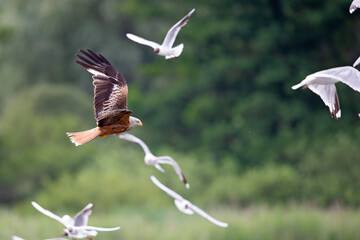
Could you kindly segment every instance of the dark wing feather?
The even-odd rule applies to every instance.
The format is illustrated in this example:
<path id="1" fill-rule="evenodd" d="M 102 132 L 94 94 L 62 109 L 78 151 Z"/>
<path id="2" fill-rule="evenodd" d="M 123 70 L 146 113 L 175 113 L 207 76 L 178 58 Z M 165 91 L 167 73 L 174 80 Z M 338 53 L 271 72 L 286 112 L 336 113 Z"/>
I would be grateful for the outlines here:
<path id="1" fill-rule="evenodd" d="M 100 127 L 109 126 L 116 124 L 116 125 L 120 125 L 124 126 L 124 130 L 130 123 L 129 119 L 132 112 L 131 110 L 123 109 L 117 109 L 119 110 L 115 110 L 104 112 L 97 121 L 97 125 Z"/>
<path id="2" fill-rule="evenodd" d="M 100 54 L 95 53 L 89 49 L 86 50 L 88 51 L 82 50 L 79 51 L 83 54 L 83 56 L 78 54 L 76 55 L 79 59 L 80 60 L 75 60 L 76 63 L 82 66 L 92 73 L 96 72 L 98 73 L 93 75 L 103 75 L 114 78 L 118 81 L 123 83 L 126 84 L 126 82 L 123 76 L 118 72 L 116 70 L 107 59 Z"/>
<path id="3" fill-rule="evenodd" d="M 116 70 L 107 59 L 100 54 L 97 54 L 87 48 L 87 51 L 83 50 L 80 51 L 82 55 L 75 55 L 79 58 L 75 62 L 85 68 L 93 74 L 94 96 L 94 110 L 95 118 L 99 124 L 105 124 L 104 119 L 108 112 L 112 112 L 112 119 L 115 120 L 113 115 L 114 111 L 125 110 L 131 113 L 131 111 L 127 110 L 127 98 L 128 90 L 126 82 L 123 76 L 118 72 Z M 109 118 L 107 122 L 113 121 Z"/>
<path id="4" fill-rule="evenodd" d="M 101 76 L 96 74 L 93 78 L 93 85 L 95 86 L 94 93 L 94 103 L 95 119 L 99 122 L 110 112 L 127 110 L 127 97 L 128 89 L 126 83 L 120 82 L 115 79 L 111 77 Z"/>

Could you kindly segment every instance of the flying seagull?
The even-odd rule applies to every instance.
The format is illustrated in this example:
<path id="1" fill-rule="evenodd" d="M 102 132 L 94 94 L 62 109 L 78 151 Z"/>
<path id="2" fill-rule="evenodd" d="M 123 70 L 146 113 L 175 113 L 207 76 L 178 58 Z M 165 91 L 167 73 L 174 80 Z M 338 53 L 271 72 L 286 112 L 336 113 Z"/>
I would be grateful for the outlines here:
<path id="1" fill-rule="evenodd" d="M 49 239 L 44 239 L 47 240 L 69 240 L 65 238 L 47 238 Z M 87 237 L 89 240 L 93 238 Z"/>
<path id="2" fill-rule="evenodd" d="M 126 34 L 127 37 L 132 40 L 140 44 L 152 47 L 154 50 L 154 52 L 161 56 L 165 56 L 166 59 L 175 58 L 176 58 L 180 55 L 183 50 L 184 45 L 182 44 L 179 45 L 175 47 L 172 47 L 175 41 L 177 35 L 182 27 L 186 25 L 186 24 L 189 20 L 192 14 L 194 13 L 195 9 L 192 9 L 189 13 L 178 22 L 168 31 L 164 40 L 162 44 L 161 45 L 155 42 L 151 41 L 145 39 L 129 33 Z"/>
<path id="3" fill-rule="evenodd" d="M 158 157 L 153 155 L 148 147 L 142 140 L 131 134 L 127 133 L 121 133 L 117 135 L 119 138 L 139 144 L 142 148 L 145 154 L 144 160 L 145 164 L 150 165 L 148 166 L 153 166 L 159 170 L 159 171 L 164 172 L 164 169 L 159 165 L 162 164 L 167 164 L 171 165 L 176 173 L 179 177 L 181 181 L 185 184 L 186 188 L 190 189 L 190 186 L 185 177 L 180 167 L 176 161 L 172 158 L 169 156 L 160 156 Z"/>
<path id="4" fill-rule="evenodd" d="M 157 178 L 153 176 L 149 177 L 155 185 L 165 192 L 174 199 L 174 202 L 177 208 L 182 212 L 186 214 L 192 215 L 194 212 L 205 218 L 211 222 L 221 227 L 226 227 L 229 225 L 228 224 L 217 220 L 212 217 L 205 212 L 201 209 L 194 205 L 172 190 L 168 188 L 160 182 L 159 182 Z"/>
<path id="5" fill-rule="evenodd" d="M 15 235 L 13 235 L 12 238 L 12 240 L 24 240 L 24 239 Z"/>
<path id="6" fill-rule="evenodd" d="M 101 54 L 97 54 L 87 48 L 87 51 L 81 50 L 79 51 L 84 55 L 75 55 L 80 59 L 75 61 L 78 64 L 84 67 L 92 74 L 94 88 L 94 112 L 97 123 L 97 127 L 86 131 L 78 132 L 68 132 L 67 134 L 72 142 L 77 146 L 82 145 L 98 137 L 103 138 L 108 135 L 115 134 L 130 130 L 137 125 L 142 126 L 142 122 L 137 118 L 130 116 L 132 111 L 127 109 L 127 99 L 128 89 L 127 84 L 124 78 Z"/>
<path id="7" fill-rule="evenodd" d="M 92 212 L 93 204 L 89 203 L 86 207 L 76 214 L 74 218 L 73 218 L 68 215 L 64 215 L 62 218 L 45 209 L 35 202 L 32 202 L 32 205 L 39 211 L 45 215 L 56 220 L 62 224 L 66 227 L 64 230 L 65 231 L 63 235 L 68 237 L 77 239 L 81 238 L 85 238 L 92 239 L 88 236 L 96 236 L 98 231 L 114 231 L 120 229 L 120 227 L 108 228 L 104 228 L 89 226 L 87 225 L 89 216 Z"/>
<path id="8" fill-rule="evenodd" d="M 339 100 L 335 85 L 335 83 L 340 82 L 344 83 L 356 91 L 360 92 L 360 72 L 355 68 L 360 62 L 360 58 L 358 58 L 352 66 L 345 66 L 333 68 L 317 72 L 307 76 L 303 81 L 296 85 L 292 86 L 293 90 L 297 89 L 301 87 L 308 88 L 315 93 L 320 96 L 323 101 L 329 108 L 331 116 L 337 119 L 341 117 L 340 103 Z"/>
<path id="9" fill-rule="evenodd" d="M 22 238 L 15 235 L 13 235 L 12 238 L 12 240 L 26 240 Z M 50 239 L 44 239 L 47 240 L 68 240 L 64 238 L 52 238 Z"/>
<path id="10" fill-rule="evenodd" d="M 351 14 L 358 8 L 360 7 L 360 0 L 353 0 L 350 6 L 349 11 Z"/>

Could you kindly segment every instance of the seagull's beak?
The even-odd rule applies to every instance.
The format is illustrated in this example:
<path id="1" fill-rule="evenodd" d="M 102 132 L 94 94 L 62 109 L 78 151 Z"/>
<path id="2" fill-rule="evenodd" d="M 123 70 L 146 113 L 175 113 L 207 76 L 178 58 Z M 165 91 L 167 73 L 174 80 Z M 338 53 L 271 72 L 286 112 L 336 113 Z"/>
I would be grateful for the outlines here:
<path id="1" fill-rule="evenodd" d="M 142 122 L 140 122 L 136 124 L 139 126 L 143 126 Z"/>

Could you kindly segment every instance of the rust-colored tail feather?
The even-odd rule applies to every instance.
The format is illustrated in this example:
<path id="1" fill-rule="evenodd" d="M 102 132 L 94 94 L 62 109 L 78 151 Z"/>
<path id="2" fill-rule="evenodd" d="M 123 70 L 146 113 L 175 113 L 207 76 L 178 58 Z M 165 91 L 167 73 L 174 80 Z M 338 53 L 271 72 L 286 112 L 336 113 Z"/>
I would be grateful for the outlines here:
<path id="1" fill-rule="evenodd" d="M 66 133 L 70 138 L 71 142 L 72 142 L 77 146 L 82 145 L 89 142 L 93 140 L 97 137 L 101 135 L 103 133 L 98 127 L 88 130 L 79 132 L 70 132 Z"/>

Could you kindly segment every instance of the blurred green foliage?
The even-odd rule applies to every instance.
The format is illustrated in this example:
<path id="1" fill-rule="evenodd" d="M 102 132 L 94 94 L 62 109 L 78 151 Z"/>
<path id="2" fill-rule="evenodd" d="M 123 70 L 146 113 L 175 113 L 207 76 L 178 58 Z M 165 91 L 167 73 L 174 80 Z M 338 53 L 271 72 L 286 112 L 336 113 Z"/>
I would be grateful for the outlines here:
<path id="1" fill-rule="evenodd" d="M 44 186 L 45 180 L 58 178 L 61 174 L 66 172 L 71 173 L 75 172 L 91 155 L 92 151 L 90 147 L 86 147 L 80 151 L 73 151 L 72 145 L 68 143 L 64 130 L 69 130 L 82 127 L 85 118 L 91 110 L 88 105 L 89 97 L 77 90 L 75 91 L 69 87 L 54 85 L 39 85 L 22 91 L 15 95 L 5 105 L 1 119 L 0 134 L 1 143 L 0 146 L 1 157 L 0 166 L 0 198 L 2 202 L 9 203 L 12 201 L 25 198 L 34 193 L 40 187 Z M 76 110 L 78 114 L 70 114 Z"/>
<path id="2" fill-rule="evenodd" d="M 96 204 L 89 220 L 89 224 L 96 226 L 111 227 L 117 225 L 121 226 L 120 231 L 110 232 L 99 232 L 97 238 L 104 240 L 123 239 L 182 239 L 186 238 L 193 239 L 206 239 L 215 240 L 219 239 L 244 240 L 259 240 L 263 239 L 272 240 L 305 239 L 330 240 L 356 240 L 360 233 L 359 225 L 360 223 L 359 210 L 336 208 L 325 210 L 307 206 L 280 206 L 270 207 L 261 205 L 243 209 L 224 208 L 206 209 L 211 215 L 229 223 L 229 227 L 225 229 L 216 226 L 197 215 L 190 216 L 181 213 L 175 208 L 168 208 L 140 206 L 135 208 L 127 205 L 122 205 L 108 212 L 101 212 Z M 28 214 L 18 214 L 0 208 L 0 224 L 8 226 L 0 235 L 1 239 L 10 239 L 14 233 L 26 239 L 41 239 L 57 237 L 62 233 L 61 225 L 57 222 L 39 213 L 28 204 L 31 209 Z M 79 209 L 72 211 L 61 211 L 56 208 L 47 208 L 60 216 L 64 214 L 74 215 Z"/>
<path id="3" fill-rule="evenodd" d="M 143 166 L 143 155 L 140 148 L 120 144 L 121 140 L 109 137 L 76 148 L 66 137 L 65 132 L 85 130 L 94 127 L 92 104 L 93 89 L 90 74 L 72 62 L 78 49 L 91 49 L 104 55 L 126 78 L 129 86 L 129 108 L 145 125 L 132 132 L 147 142 L 154 153 L 173 156 L 183 168 L 192 187 L 190 194 L 184 190 L 170 167 L 164 175 L 165 183 L 188 197 L 209 206 L 218 203 L 240 206 L 264 202 L 274 204 L 290 202 L 314 202 L 322 206 L 329 206 L 335 202 L 351 206 L 360 206 L 360 173 L 357 142 L 360 131 L 357 105 L 359 95 L 340 83 L 338 87 L 343 116 L 338 122 L 332 119 L 320 98 L 308 90 L 291 91 L 290 87 L 312 72 L 332 67 L 351 64 L 359 55 L 360 36 L 354 31 L 359 28 L 358 13 L 348 14 L 349 3 L 340 0 L 328 1 L 319 0 L 193 1 L 185 0 L 180 3 L 175 1 L 60 0 L 4 0 L 0 8 L 0 71 L 1 75 L 0 104 L 0 204 L 20 204 L 35 198 L 52 206 L 62 206 L 77 209 L 92 201 L 107 208 L 117 203 L 140 205 L 153 201 L 163 205 L 167 197 L 155 194 L 149 185 L 150 168 Z M 193 8 L 197 9 L 189 22 L 181 31 L 176 41 L 185 45 L 182 55 L 176 60 L 166 60 L 154 54 L 151 49 L 128 40 L 124 34 L 130 32 L 161 43 L 169 27 Z"/>

